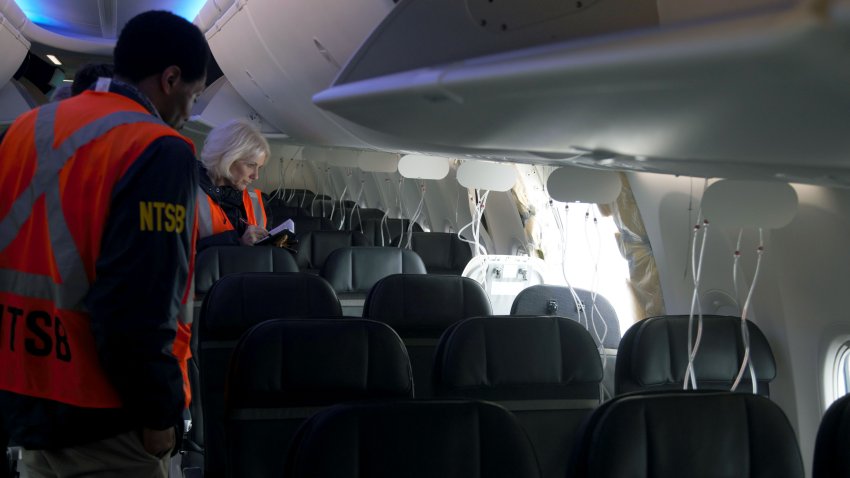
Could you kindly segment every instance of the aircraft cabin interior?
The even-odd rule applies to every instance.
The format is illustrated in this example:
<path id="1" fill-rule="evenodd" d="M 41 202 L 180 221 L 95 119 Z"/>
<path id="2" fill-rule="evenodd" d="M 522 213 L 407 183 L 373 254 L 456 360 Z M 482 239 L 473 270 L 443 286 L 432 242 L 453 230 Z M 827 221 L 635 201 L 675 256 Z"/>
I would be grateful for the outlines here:
<path id="1" fill-rule="evenodd" d="M 262 476 L 581 477 L 850 477 L 850 316 L 845 298 L 850 282 L 850 0 L 137 0 L 0 0 L 0 132 L 27 110 L 49 103 L 86 63 L 110 63 L 116 37 L 127 20 L 148 9 L 170 10 L 193 22 L 204 33 L 212 53 L 205 87 L 182 131 L 201 152 L 208 132 L 233 118 L 246 119 L 262 132 L 272 150 L 258 178 L 273 226 L 291 219 L 289 247 L 215 247 L 198 253 L 195 271 L 192 428 L 172 465 L 172 477 Z M 8 452 L 14 465 L 19 450 L 12 443 Z"/>

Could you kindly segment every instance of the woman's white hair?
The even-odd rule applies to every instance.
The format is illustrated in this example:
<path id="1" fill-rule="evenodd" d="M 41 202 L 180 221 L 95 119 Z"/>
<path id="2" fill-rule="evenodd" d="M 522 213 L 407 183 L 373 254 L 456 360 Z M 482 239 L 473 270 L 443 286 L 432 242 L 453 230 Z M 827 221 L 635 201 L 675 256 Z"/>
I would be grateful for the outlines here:
<path id="1" fill-rule="evenodd" d="M 211 179 L 215 183 L 220 179 L 233 180 L 230 170 L 233 163 L 238 160 L 259 157 L 270 158 L 270 148 L 268 142 L 259 131 L 248 121 L 244 119 L 234 119 L 216 127 L 210 132 L 205 140 L 201 156 L 201 160 Z"/>

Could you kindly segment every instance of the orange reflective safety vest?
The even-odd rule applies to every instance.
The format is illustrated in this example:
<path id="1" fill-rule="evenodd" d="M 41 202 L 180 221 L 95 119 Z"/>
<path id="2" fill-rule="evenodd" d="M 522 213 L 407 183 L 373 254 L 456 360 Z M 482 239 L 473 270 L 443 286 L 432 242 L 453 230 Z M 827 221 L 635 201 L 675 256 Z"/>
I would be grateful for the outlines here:
<path id="1" fill-rule="evenodd" d="M 235 229 L 234 225 L 230 222 L 224 210 L 205 192 L 200 187 L 197 196 L 199 231 L 199 239 Z M 243 193 L 243 205 L 246 211 L 248 224 L 267 228 L 267 218 L 262 199 L 261 191 L 257 189 L 250 190 L 246 189 Z"/>
<path id="2" fill-rule="evenodd" d="M 133 100 L 117 94 L 90 92 L 90 102 L 66 101 L 52 103 L 25 114 L 11 126 L 3 144 L 3 151 L 15 153 L 16 157 L 4 157 L 0 169 L 0 365 L 0 389 L 80 407 L 95 408 L 120 408 L 121 399 L 100 365 L 89 316 L 82 303 L 93 280 L 113 188 L 144 150 L 156 139 L 167 136 L 184 138 Z M 191 314 L 182 314 L 171 354 L 177 358 L 183 373 L 187 405 L 190 398 L 187 372 Z M 188 283 L 182 301 L 188 304 Z M 189 273 L 191 279 L 194 265 L 190 258 Z"/>

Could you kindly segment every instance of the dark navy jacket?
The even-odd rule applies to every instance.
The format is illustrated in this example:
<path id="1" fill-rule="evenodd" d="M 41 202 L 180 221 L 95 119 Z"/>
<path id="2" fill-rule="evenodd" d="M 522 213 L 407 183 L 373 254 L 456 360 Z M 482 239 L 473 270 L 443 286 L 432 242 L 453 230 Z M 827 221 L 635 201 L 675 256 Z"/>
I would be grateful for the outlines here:
<path id="1" fill-rule="evenodd" d="M 143 428 L 164 429 L 181 424 L 185 401 L 182 376 L 177 360 L 168 359 L 175 332 L 179 300 L 184 292 L 189 270 L 192 230 L 187 227 L 182 234 L 169 233 L 153 234 L 140 232 L 139 204 L 143 201 L 160 201 L 186 205 L 188 210 L 194 210 L 198 181 L 195 157 L 190 146 L 180 138 L 164 137 L 153 141 L 115 185 L 96 267 L 97 275 L 85 300 L 101 362 L 107 375 L 121 396 L 124 409 L 94 409 L 77 407 L 53 401 L 0 391 L 0 421 L 10 436 L 10 443 L 32 449 L 60 448 L 103 439 L 130 430 Z M 155 115 L 155 108 L 134 88 L 114 82 L 109 90 L 136 100 Z"/>

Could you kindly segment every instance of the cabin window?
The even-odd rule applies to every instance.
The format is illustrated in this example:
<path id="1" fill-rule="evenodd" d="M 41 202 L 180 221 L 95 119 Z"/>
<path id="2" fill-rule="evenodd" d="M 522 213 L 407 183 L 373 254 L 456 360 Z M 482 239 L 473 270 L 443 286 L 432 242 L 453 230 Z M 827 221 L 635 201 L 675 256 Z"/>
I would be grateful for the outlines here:
<path id="1" fill-rule="evenodd" d="M 842 397 L 850 392 L 850 341 L 846 341 L 838 347 L 834 362 L 833 371 L 832 393 L 829 399 L 829 403 Z"/>

